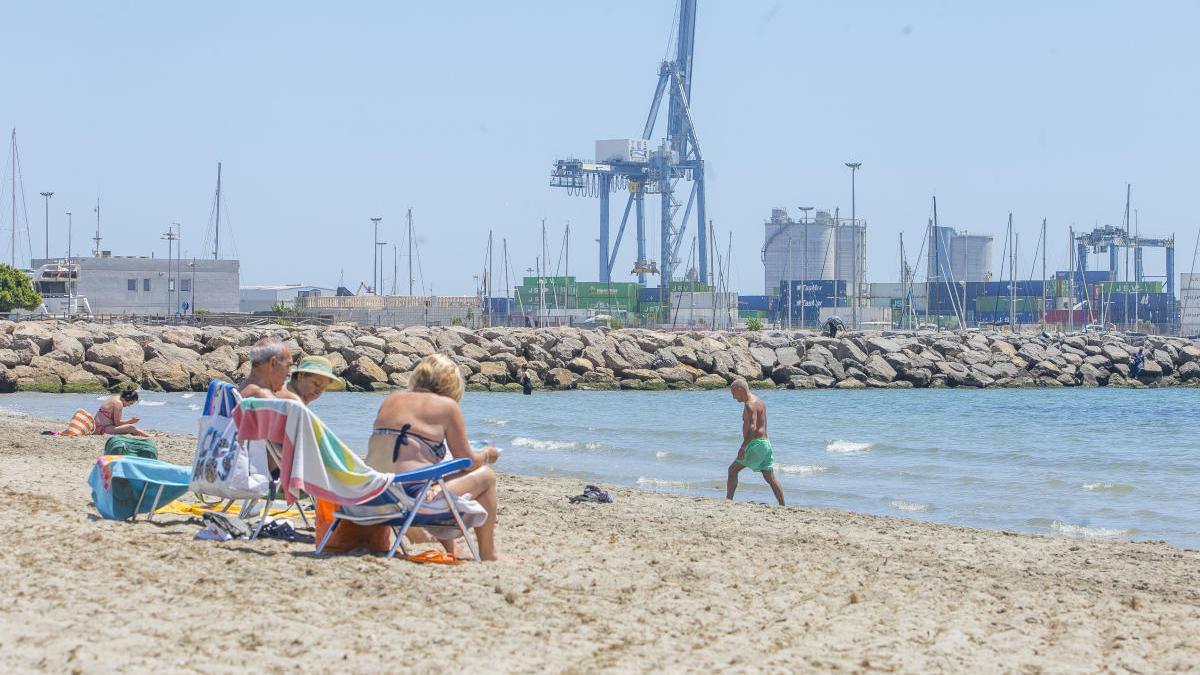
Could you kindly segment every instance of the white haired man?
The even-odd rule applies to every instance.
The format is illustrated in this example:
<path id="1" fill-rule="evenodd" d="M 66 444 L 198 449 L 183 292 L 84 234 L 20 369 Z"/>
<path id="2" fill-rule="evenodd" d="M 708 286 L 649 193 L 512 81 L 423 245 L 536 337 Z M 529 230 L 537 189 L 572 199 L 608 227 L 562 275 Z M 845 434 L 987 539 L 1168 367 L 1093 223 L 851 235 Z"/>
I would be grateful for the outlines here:
<path id="1" fill-rule="evenodd" d="M 292 354 L 286 344 L 276 338 L 267 338 L 259 339 L 249 351 L 249 358 L 251 365 L 251 371 L 239 388 L 242 398 L 288 398 L 303 402 L 300 397 L 286 388 L 285 383 L 292 367 Z"/>

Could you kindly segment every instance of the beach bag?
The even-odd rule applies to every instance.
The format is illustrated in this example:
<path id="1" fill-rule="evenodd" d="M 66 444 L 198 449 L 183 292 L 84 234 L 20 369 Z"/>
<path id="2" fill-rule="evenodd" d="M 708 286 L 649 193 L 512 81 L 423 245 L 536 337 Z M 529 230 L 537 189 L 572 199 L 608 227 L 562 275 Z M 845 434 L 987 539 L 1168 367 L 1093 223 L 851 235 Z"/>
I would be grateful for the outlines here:
<path id="1" fill-rule="evenodd" d="M 136 456 L 151 459 L 158 459 L 158 453 L 156 445 L 151 439 L 121 435 L 109 437 L 105 444 L 104 455 L 117 455 Z"/>
<path id="2" fill-rule="evenodd" d="M 265 446 L 260 443 L 239 443 L 236 425 L 231 416 L 240 399 L 232 385 L 215 380 L 210 385 L 202 415 L 198 422 L 197 445 L 190 486 L 192 490 L 201 494 L 228 499 L 253 499 L 267 497 L 270 480 Z"/>
<path id="3" fill-rule="evenodd" d="M 93 416 L 83 409 L 78 409 L 68 424 L 67 428 L 62 434 L 66 436 L 81 436 L 93 434 L 95 430 L 95 422 Z"/>

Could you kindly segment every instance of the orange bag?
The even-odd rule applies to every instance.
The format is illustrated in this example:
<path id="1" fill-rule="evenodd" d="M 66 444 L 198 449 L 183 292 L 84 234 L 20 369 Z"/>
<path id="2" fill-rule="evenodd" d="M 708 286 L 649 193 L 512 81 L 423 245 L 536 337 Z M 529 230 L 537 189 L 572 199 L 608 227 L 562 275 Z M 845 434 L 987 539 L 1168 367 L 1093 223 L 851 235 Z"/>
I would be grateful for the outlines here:
<path id="1" fill-rule="evenodd" d="M 384 525 L 366 526 L 347 521 L 341 521 L 325 547 L 324 551 L 344 553 L 360 548 L 366 549 L 372 552 L 386 552 L 390 550 L 392 541 L 390 528 Z M 333 519 L 333 513 L 337 505 L 332 502 L 317 499 L 317 510 L 315 526 L 316 541 L 320 541 Z"/>
<path id="2" fill-rule="evenodd" d="M 91 435 L 95 429 L 95 422 L 92 415 L 82 409 L 78 409 L 68 424 L 67 428 L 62 434 L 66 436 L 78 436 Z"/>

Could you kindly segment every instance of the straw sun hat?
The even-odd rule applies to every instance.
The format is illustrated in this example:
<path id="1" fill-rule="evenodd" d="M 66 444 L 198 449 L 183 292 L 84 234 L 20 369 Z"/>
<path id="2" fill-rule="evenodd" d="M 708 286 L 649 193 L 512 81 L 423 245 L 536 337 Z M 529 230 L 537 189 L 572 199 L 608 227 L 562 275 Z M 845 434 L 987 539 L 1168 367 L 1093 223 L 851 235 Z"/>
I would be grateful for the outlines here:
<path id="1" fill-rule="evenodd" d="M 332 363 L 326 358 L 319 356 L 305 356 L 291 372 L 292 377 L 299 373 L 307 373 L 329 379 L 328 391 L 340 391 L 346 388 L 344 381 L 334 373 Z"/>

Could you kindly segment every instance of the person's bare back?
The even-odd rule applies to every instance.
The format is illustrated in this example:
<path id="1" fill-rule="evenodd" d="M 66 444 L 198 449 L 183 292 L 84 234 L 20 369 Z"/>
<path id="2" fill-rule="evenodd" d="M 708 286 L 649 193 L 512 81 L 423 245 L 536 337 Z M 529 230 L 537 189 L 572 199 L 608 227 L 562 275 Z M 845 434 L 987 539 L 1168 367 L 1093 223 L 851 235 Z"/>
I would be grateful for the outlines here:
<path id="1" fill-rule="evenodd" d="M 785 503 L 782 489 L 774 474 L 773 465 L 773 449 L 767 435 L 767 416 L 765 403 L 751 392 L 745 380 L 739 379 L 732 383 L 730 390 L 734 399 L 743 404 L 742 430 L 743 440 L 735 460 L 729 466 L 727 480 L 727 499 L 733 499 L 738 483 L 738 474 L 744 467 L 761 473 L 781 506 Z"/>

